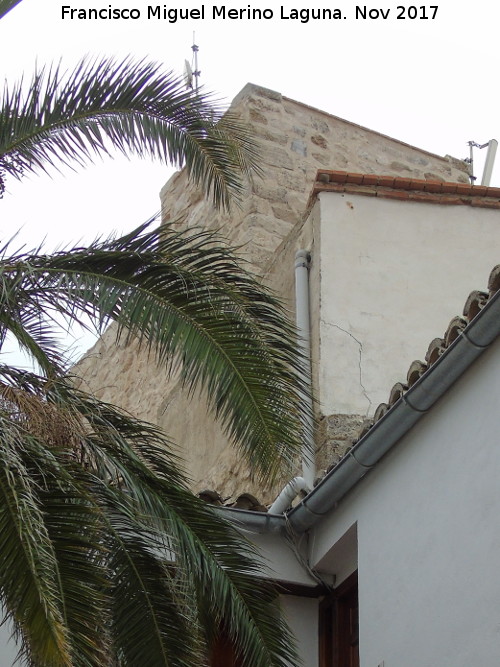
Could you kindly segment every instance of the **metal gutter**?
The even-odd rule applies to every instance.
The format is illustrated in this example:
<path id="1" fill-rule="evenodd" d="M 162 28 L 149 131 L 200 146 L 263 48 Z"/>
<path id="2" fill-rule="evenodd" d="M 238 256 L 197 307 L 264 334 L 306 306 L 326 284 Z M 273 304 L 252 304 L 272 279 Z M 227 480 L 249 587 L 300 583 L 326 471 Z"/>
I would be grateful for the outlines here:
<path id="1" fill-rule="evenodd" d="M 438 400 L 471 365 L 483 351 L 491 345 L 500 333 L 500 292 L 497 292 L 474 319 L 428 370 L 370 430 L 347 455 L 315 488 L 298 506 L 290 511 L 287 517 L 290 525 L 298 532 L 304 532 L 313 526 L 319 518 L 331 511 L 342 498 L 414 425 Z"/>
<path id="2" fill-rule="evenodd" d="M 487 303 L 472 321 L 442 355 L 403 396 L 368 432 L 339 463 L 302 501 L 286 515 L 286 523 L 297 533 L 306 532 L 323 516 L 330 512 L 339 502 L 420 419 L 495 340 L 500 333 L 500 290 Z M 245 513 L 258 516 L 248 517 L 249 527 L 260 532 L 266 532 L 271 528 L 274 533 L 280 524 L 278 516 L 247 512 Z M 246 524 L 248 516 L 244 516 L 242 527 Z"/>
<path id="3" fill-rule="evenodd" d="M 253 533 L 258 533 L 283 534 L 286 530 L 286 518 L 284 514 L 277 514 L 252 511 L 220 506 L 221 507 L 215 507 L 215 511 L 220 513 L 226 519 L 237 525 L 242 531 L 247 530 Z"/>

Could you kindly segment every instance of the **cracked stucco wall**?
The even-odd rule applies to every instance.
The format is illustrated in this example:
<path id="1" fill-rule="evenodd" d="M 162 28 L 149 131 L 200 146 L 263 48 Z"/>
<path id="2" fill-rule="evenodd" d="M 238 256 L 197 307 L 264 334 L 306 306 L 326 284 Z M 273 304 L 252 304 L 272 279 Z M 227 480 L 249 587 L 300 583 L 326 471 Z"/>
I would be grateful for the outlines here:
<path id="1" fill-rule="evenodd" d="M 464 205 L 452 206 L 426 202 L 404 202 L 355 194 L 321 193 L 313 211 L 316 237 L 320 237 L 319 269 L 320 319 L 315 365 L 315 381 L 323 414 L 372 416 L 378 404 L 387 400 L 391 387 L 398 381 L 405 382 L 407 369 L 414 359 L 424 359 L 430 340 L 443 335 L 451 319 L 462 312 L 464 300 L 472 289 L 485 289 L 488 273 L 498 262 L 498 249 L 500 242 L 500 220 L 498 211 Z"/>

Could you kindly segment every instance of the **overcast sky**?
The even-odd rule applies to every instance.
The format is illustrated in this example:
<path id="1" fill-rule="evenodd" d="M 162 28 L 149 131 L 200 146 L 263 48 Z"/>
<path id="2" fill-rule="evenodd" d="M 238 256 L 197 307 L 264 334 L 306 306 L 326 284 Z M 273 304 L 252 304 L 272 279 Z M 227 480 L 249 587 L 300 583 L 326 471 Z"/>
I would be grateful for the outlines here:
<path id="1" fill-rule="evenodd" d="M 483 144 L 493 137 L 500 138 L 500 114 L 497 76 L 499 8 L 494 2 L 445 0 L 434 6 L 381 1 L 366 5 L 367 10 L 382 10 L 388 18 L 356 19 L 356 3 L 340 0 L 331 4 L 287 2 L 283 6 L 271 0 L 252 3 L 234 2 L 227 5 L 189 1 L 159 5 L 160 9 L 205 11 L 205 19 L 169 21 L 148 16 L 148 3 L 138 0 L 99 1 L 95 0 L 24 0 L 0 22 L 0 59 L 5 78 L 11 81 L 32 71 L 34 64 L 60 61 L 70 66 L 85 54 L 146 57 L 181 73 L 185 59 L 191 60 L 192 31 L 196 31 L 202 84 L 229 102 L 247 82 L 259 84 L 302 102 L 438 154 L 467 158 L 469 139 Z M 129 230 L 159 209 L 158 192 L 173 170 L 169 166 L 119 158 L 64 175 L 30 177 L 21 183 L 7 182 L 8 191 L 0 203 L 0 238 L 6 239 L 22 227 L 20 238 L 31 246 L 46 237 L 48 248 L 109 232 Z M 139 10 L 140 19 L 62 19 L 62 6 L 76 9 Z M 291 18 L 297 9 L 339 9 L 342 19 L 311 19 L 307 22 Z M 271 19 L 212 17 L 214 8 L 264 10 Z M 494 172 L 492 185 L 500 185 L 500 154 L 499 167 Z M 482 151 L 476 151 L 477 173 L 481 174 Z"/>

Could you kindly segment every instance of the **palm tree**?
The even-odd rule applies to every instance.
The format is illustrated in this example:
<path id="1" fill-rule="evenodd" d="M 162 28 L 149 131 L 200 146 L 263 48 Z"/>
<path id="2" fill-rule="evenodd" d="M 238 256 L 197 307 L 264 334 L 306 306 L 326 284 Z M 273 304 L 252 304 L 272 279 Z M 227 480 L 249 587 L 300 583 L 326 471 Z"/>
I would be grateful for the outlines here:
<path id="1" fill-rule="evenodd" d="M 290 330 L 277 305 L 209 234 L 198 232 L 189 236 L 167 229 L 160 234 L 143 228 L 129 235 L 54 254 L 4 254 L 0 261 L 1 298 L 0 333 L 12 333 L 40 366 L 38 374 L 0 364 L 0 588 L 4 607 L 14 623 L 28 665 L 198 665 L 222 628 L 228 633 L 241 657 L 241 664 L 249 667 L 294 664 L 293 643 L 280 617 L 273 590 L 257 579 L 260 569 L 251 546 L 221 517 L 191 494 L 165 434 L 74 388 L 54 336 L 51 314 L 63 315 L 74 321 L 82 311 L 98 326 L 113 318 L 124 337 L 137 336 L 167 367 L 178 362 L 188 389 L 200 384 L 207 388 L 214 409 L 263 476 L 277 470 L 279 456 L 294 451 L 300 412 L 296 403 L 295 352 L 283 339 Z"/>
<path id="2" fill-rule="evenodd" d="M 251 545 L 229 523 L 189 492 L 180 461 L 171 453 L 171 444 L 161 431 L 78 389 L 56 331 L 60 317 L 100 330 L 112 320 L 123 339 L 136 338 L 168 371 L 179 369 L 188 391 L 203 386 L 215 413 L 260 477 L 272 481 L 297 452 L 302 421 L 300 363 L 294 343 L 295 334 L 276 299 L 256 282 L 214 236 L 200 231 L 180 233 L 167 226 L 155 232 L 149 223 L 124 236 L 44 255 L 43 250 L 12 252 L 10 243 L 0 251 L 0 348 L 10 335 L 33 360 L 37 371 L 26 371 L 0 362 L 0 599 L 5 615 L 12 623 L 24 664 L 40 667 L 160 666 L 189 667 L 203 664 L 208 650 L 222 632 L 231 639 L 243 667 L 265 667 L 297 664 L 292 638 L 279 613 L 274 590 L 261 580 L 261 566 Z M 29 86 L 21 84 L 5 91 L 0 109 L 0 180 L 71 163 L 81 164 L 113 148 L 183 164 L 221 207 L 242 189 L 242 174 L 254 165 L 254 146 L 237 121 L 221 116 L 204 97 L 184 92 L 180 83 L 148 63 L 103 61 L 80 65 L 73 73 L 62 75 L 59 68 L 38 71 Z M 0 0 L 0 17 L 20 1 Z"/>
<path id="3" fill-rule="evenodd" d="M 227 208 L 232 197 L 242 194 L 244 176 L 258 168 L 255 146 L 244 125 L 215 101 L 211 94 L 198 94 L 185 89 L 182 79 L 169 72 L 163 72 L 158 64 L 130 59 L 120 62 L 105 58 L 97 60 L 83 59 L 72 72 L 65 72 L 60 66 L 37 69 L 29 83 L 21 81 L 10 89 L 6 87 L 0 105 L 0 196 L 7 174 L 19 179 L 28 172 L 46 171 L 48 167 L 83 165 L 99 155 L 108 155 L 112 149 L 124 154 L 157 159 L 179 166 L 185 166 L 190 176 L 212 196 L 215 204 Z M 22 0 L 0 0 L 0 19 L 3 15 Z"/>

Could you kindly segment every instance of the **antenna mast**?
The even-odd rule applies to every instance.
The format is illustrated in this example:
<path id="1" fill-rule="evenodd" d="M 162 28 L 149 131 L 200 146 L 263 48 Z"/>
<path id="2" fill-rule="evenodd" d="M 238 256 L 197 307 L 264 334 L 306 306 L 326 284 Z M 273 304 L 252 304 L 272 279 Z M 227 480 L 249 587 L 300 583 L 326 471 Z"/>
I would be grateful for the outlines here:
<path id="1" fill-rule="evenodd" d="M 198 80 L 202 72 L 198 68 L 198 54 L 199 48 L 197 44 L 196 46 L 195 39 L 195 32 L 193 32 L 193 44 L 191 48 L 193 52 L 193 64 L 194 66 L 193 75 L 195 82 L 195 91 L 198 92 L 198 88 L 199 84 Z"/>
<path id="2" fill-rule="evenodd" d="M 470 157 L 465 160 L 469 165 L 469 177 L 473 185 L 477 177 L 474 176 L 473 165 L 473 148 L 477 148 L 482 149 L 488 147 L 488 149 L 484 167 L 481 185 L 485 186 L 489 186 L 491 178 L 496 152 L 498 145 L 498 140 L 492 139 L 488 142 L 481 145 L 474 141 L 469 141 L 468 144 L 470 148 Z"/>

